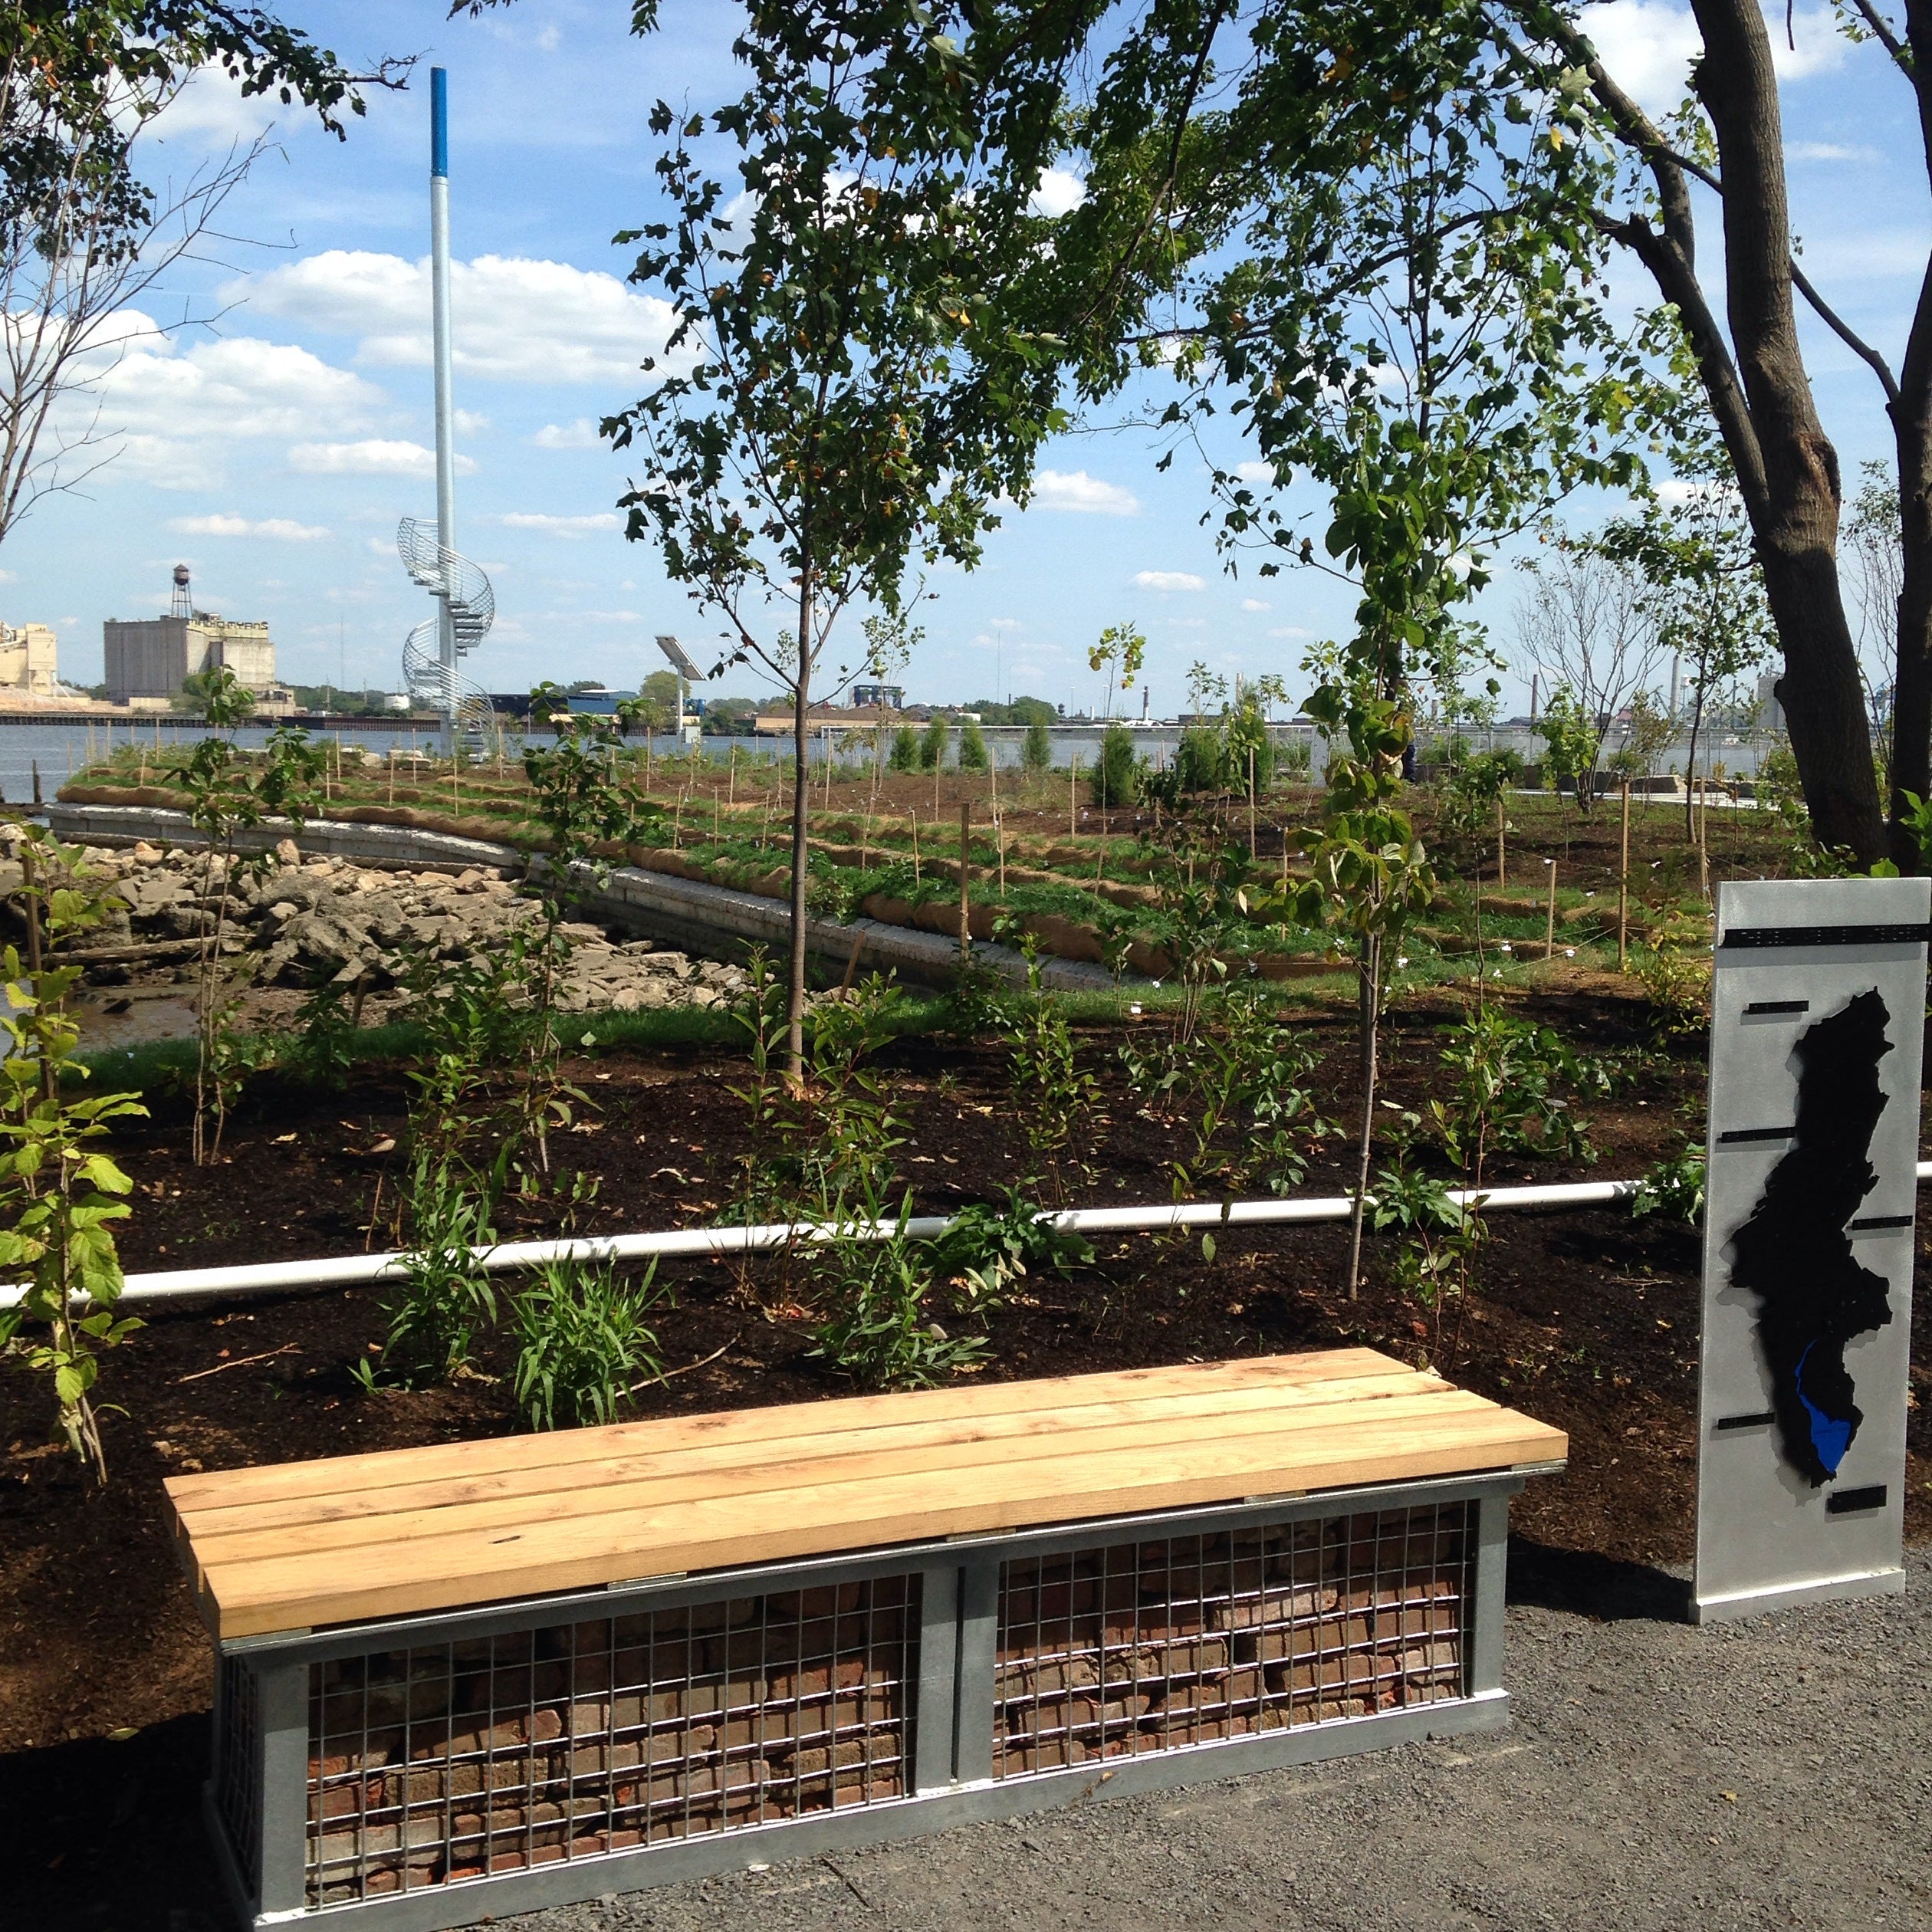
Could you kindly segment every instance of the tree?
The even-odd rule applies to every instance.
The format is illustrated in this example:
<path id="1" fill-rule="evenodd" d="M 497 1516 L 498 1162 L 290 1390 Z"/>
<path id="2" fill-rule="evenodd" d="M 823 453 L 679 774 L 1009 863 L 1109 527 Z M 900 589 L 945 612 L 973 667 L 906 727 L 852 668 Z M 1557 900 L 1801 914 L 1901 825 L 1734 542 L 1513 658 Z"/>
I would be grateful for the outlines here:
<path id="1" fill-rule="evenodd" d="M 1028 722 L 1022 751 L 1021 765 L 1028 773 L 1043 773 L 1050 767 L 1052 755 L 1051 739 L 1048 725 L 1037 715 Z"/>
<path id="2" fill-rule="evenodd" d="M 1105 716 L 1111 719 L 1114 689 L 1114 671 L 1117 669 L 1121 690 L 1130 690 L 1144 662 L 1147 639 L 1136 626 L 1116 625 L 1106 628 L 1089 653 L 1089 668 L 1096 672 L 1106 672 Z"/>
<path id="3" fill-rule="evenodd" d="M 979 723 L 968 717 L 962 722 L 958 752 L 958 767 L 960 770 L 985 771 L 990 767 L 990 754 Z"/>
<path id="4" fill-rule="evenodd" d="M 1322 825 L 1291 837 L 1311 857 L 1310 876 L 1281 894 L 1286 912 L 1307 925 L 1339 925 L 1355 941 L 1362 1106 L 1347 1283 L 1350 1300 L 1359 1292 L 1361 1240 L 1374 1136 L 1378 1070 L 1378 1034 L 1386 997 L 1390 959 L 1406 926 L 1427 909 L 1434 892 L 1434 878 L 1411 821 L 1396 804 L 1410 725 L 1401 705 L 1378 694 L 1372 677 L 1359 672 L 1350 683 L 1331 681 L 1317 688 L 1304 707 L 1329 745 Z"/>
<path id="5" fill-rule="evenodd" d="M 1058 77 L 1017 38 L 1002 63 L 972 64 L 919 0 L 748 0 L 734 51 L 748 76 L 743 93 L 708 117 L 656 104 L 650 127 L 665 144 L 656 166 L 670 216 L 619 238 L 645 244 L 630 278 L 663 293 L 673 312 L 663 371 L 648 395 L 604 425 L 615 445 L 639 452 L 645 472 L 623 498 L 631 539 L 655 538 L 669 574 L 724 623 L 724 663 L 755 661 L 787 691 L 794 708 L 787 1067 L 803 1077 L 810 697 L 840 615 L 856 599 L 894 615 L 915 564 L 974 564 L 997 499 L 1025 501 L 1036 445 L 1061 423 L 1054 369 L 1032 331 L 1004 317 L 990 297 L 1005 283 L 1046 273 L 1027 207 L 1037 176 L 1010 161 L 1037 150 L 1030 128 L 1058 102 Z M 699 148 L 709 138 L 734 158 L 748 212 L 727 215 L 728 193 Z M 789 639 L 774 642 L 765 626 L 774 607 L 788 610 Z M 635 12 L 640 31 L 655 25 L 655 7 Z"/>
<path id="6" fill-rule="evenodd" d="M 1595 795 L 1595 777 L 1609 724 L 1653 677 L 1661 652 L 1656 618 L 1635 567 L 1591 542 L 1554 532 L 1546 555 L 1531 558 L 1525 566 L 1530 586 L 1517 614 L 1518 661 L 1536 672 L 1551 695 L 1549 714 L 1556 713 L 1559 692 L 1570 699 L 1566 720 L 1577 734 L 1566 751 L 1580 809 L 1587 812 Z M 1555 754 L 1556 742 L 1546 730 L 1543 734 Z M 1547 714 L 1543 723 L 1553 725 L 1559 721 Z"/>
<path id="7" fill-rule="evenodd" d="M 121 444 L 87 400 L 139 338 L 164 332 L 140 306 L 199 242 L 267 143 L 238 143 L 222 159 L 159 192 L 138 178 L 142 140 L 198 70 L 218 64 L 248 93 L 301 100 L 340 136 L 342 112 L 363 113 L 362 85 L 400 86 L 411 63 L 386 61 L 359 77 L 263 7 L 221 5 L 219 0 L 71 0 L 69 5 L 15 5 L 0 21 L 0 315 L 4 315 L 4 359 L 0 360 L 0 540 L 47 494 L 74 488 L 118 453 Z"/>
<path id="8" fill-rule="evenodd" d="M 1904 826 L 1905 793 L 1932 790 L 1932 273 L 1923 279 L 1899 367 L 1852 330 L 1805 271 L 1795 254 L 1786 187 L 1785 143 L 1768 23 L 1758 0 L 1691 0 L 1703 51 L 1691 67 L 1691 103 L 1671 128 L 1645 114 L 1571 15 L 1533 0 L 1501 0 L 1496 10 L 1524 50 L 1584 81 L 1598 132 L 1647 176 L 1647 192 L 1605 197 L 1594 217 L 1600 229 L 1639 260 L 1681 324 L 1756 550 L 1786 669 L 1778 686 L 1815 830 L 1825 845 L 1848 848 L 1868 865 L 1888 849 L 1837 550 L 1843 495 L 1838 455 L 1822 423 L 1798 334 L 1796 304 L 1800 297 L 1870 370 L 1884 393 L 1894 432 L 1900 490 L 1901 593 L 1896 606 L 1897 688 L 1890 849 L 1901 864 L 1919 865 L 1916 840 Z M 1848 36 L 1879 44 L 1912 94 L 1929 166 L 1932 158 L 1932 15 L 1907 0 L 1901 28 L 1880 0 L 1848 0 L 1834 12 Z M 1700 267 L 1692 184 L 1718 197 L 1723 235 L 1721 291 L 1708 290 Z"/>
<path id="9" fill-rule="evenodd" d="M 1118 722 L 1111 722 L 1106 727 L 1091 782 L 1091 796 L 1095 806 L 1102 810 L 1132 805 L 1139 794 L 1140 771 L 1131 732 Z"/>
<path id="10" fill-rule="evenodd" d="M 1733 695 L 1736 682 L 1769 658 L 1777 642 L 1758 551 L 1739 495 L 1721 473 L 1721 454 L 1706 440 L 1680 451 L 1678 462 L 1693 475 L 1706 472 L 1681 502 L 1650 501 L 1633 517 L 1612 521 L 1595 540 L 1607 557 L 1627 563 L 1640 573 L 1644 607 L 1655 629 L 1660 650 L 1680 659 L 1687 668 L 1692 701 L 1687 776 L 1694 777 L 1704 718 L 1714 702 Z M 1693 836 L 1694 795 L 1687 790 L 1685 806 L 1687 837 Z"/>
<path id="11" fill-rule="evenodd" d="M 1554 790 L 1560 790 L 1562 780 L 1569 780 L 1574 788 L 1580 810 L 1587 810 L 1591 778 L 1600 751 L 1603 733 L 1602 724 L 1585 709 L 1575 692 L 1560 685 L 1550 692 L 1543 711 L 1533 728 L 1546 744 L 1545 764 Z"/>
<path id="12" fill-rule="evenodd" d="M 911 724 L 903 724 L 898 728 L 892 738 L 889 759 L 889 768 L 897 773 L 910 773 L 920 768 L 921 747 L 919 735 Z"/>
<path id="13" fill-rule="evenodd" d="M 1865 480 L 1854 500 L 1844 530 L 1847 548 L 1846 560 L 1858 619 L 1858 663 L 1865 687 L 1868 718 L 1888 794 L 1891 792 L 1900 608 L 1904 588 L 1899 495 L 1884 464 L 1868 462 L 1861 467 Z"/>
<path id="14" fill-rule="evenodd" d="M 951 740 L 951 731 L 948 720 L 943 715 L 934 715 L 918 742 L 918 761 L 920 769 L 931 772 L 941 769 L 945 764 Z"/>
<path id="15" fill-rule="evenodd" d="M 1580 113 L 1569 97 L 1506 58 L 1496 28 L 1473 0 L 1423 10 L 1392 0 L 1263 0 L 1237 34 L 1228 7 L 1155 8 L 1132 28 L 1079 126 L 1089 191 L 1063 238 L 1086 388 L 1105 394 L 1149 362 L 1170 361 L 1186 391 L 1164 414 L 1172 435 L 1198 434 L 1222 410 L 1245 429 L 1277 491 L 1306 475 L 1329 498 L 1326 531 L 1305 531 L 1267 485 L 1207 450 L 1230 557 L 1260 547 L 1264 575 L 1292 566 L 1322 568 L 1355 584 L 1362 599 L 1355 639 L 1385 696 L 1432 672 L 1461 645 L 1457 609 L 1486 582 L 1487 554 L 1582 482 L 1612 483 L 1635 474 L 1625 437 L 1640 366 L 1586 290 L 1609 246 L 1588 219 L 1606 165 L 1572 136 Z"/>

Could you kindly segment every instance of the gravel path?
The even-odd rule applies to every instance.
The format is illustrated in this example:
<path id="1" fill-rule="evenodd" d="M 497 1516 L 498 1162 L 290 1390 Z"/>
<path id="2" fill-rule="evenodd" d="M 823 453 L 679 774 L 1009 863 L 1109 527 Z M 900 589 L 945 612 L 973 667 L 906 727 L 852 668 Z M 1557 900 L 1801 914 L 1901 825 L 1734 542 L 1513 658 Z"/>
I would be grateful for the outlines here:
<path id="1" fill-rule="evenodd" d="M 1507 1731 L 1076 1809 L 500 1921 L 529 1932 L 670 1932 L 877 1927 L 906 1932 L 1096 1925 L 1389 1932 L 1390 1928 L 1807 1928 L 1807 1932 L 1932 1924 L 1932 1550 L 1913 1553 L 1908 1595 L 1701 1630 L 1671 1620 L 1673 1586 L 1654 1572 L 1526 1550 L 1513 1563 L 1506 1678 L 1514 1698 Z"/>

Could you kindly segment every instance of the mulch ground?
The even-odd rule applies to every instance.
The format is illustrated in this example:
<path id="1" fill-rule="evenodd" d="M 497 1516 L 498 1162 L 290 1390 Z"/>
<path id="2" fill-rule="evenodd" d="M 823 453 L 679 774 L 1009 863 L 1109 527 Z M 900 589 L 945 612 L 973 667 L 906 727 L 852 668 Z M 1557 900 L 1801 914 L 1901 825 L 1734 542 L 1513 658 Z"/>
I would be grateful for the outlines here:
<path id="1" fill-rule="evenodd" d="M 418 1393 L 363 1393 L 350 1372 L 383 1332 L 377 1294 L 340 1291 L 156 1314 L 103 1369 L 110 1484 L 94 1491 L 48 1434 L 42 1392 L 20 1375 L 0 1381 L 0 1873 L 31 1868 L 38 1888 L 74 1874 L 71 1924 L 195 1927 L 217 1911 L 191 1812 L 205 1757 L 210 1653 L 166 1535 L 160 1480 L 170 1474 L 498 1434 L 516 1426 L 501 1336 L 485 1345 L 475 1378 Z M 1516 1506 L 1516 1529 L 1534 1543 L 1628 1564 L 1674 1564 L 1688 1556 L 1693 1516 L 1698 1243 L 1691 1231 L 1618 1211 L 1497 1214 L 1475 1293 L 1442 1324 L 1389 1286 L 1387 1244 L 1371 1243 L 1370 1282 L 1355 1303 L 1342 1290 L 1347 1230 L 1339 1224 L 1227 1234 L 1211 1265 L 1193 1240 L 1109 1239 L 1092 1267 L 1042 1280 L 993 1321 L 987 1376 L 1015 1378 L 1363 1342 L 1419 1362 L 1569 1431 L 1569 1474 L 1533 1484 Z M 406 1088 L 391 1076 L 360 1076 L 347 1093 L 264 1092 L 232 1121 L 222 1163 L 197 1171 L 188 1160 L 186 1122 L 163 1112 L 120 1145 L 138 1188 L 120 1244 L 130 1271 L 334 1254 L 389 1246 Z M 583 1232 L 708 1221 L 726 1207 L 748 1141 L 738 1062 L 709 1053 L 606 1056 L 570 1069 L 596 1107 L 557 1154 L 600 1182 Z M 639 1398 L 640 1416 L 811 1400 L 850 1391 L 844 1378 L 811 1356 L 809 1319 L 769 1262 L 749 1278 L 717 1261 L 665 1271 L 656 1326 L 668 1376 Z M 982 1045 L 922 1037 L 889 1050 L 889 1088 L 909 1125 L 900 1162 L 922 1212 L 987 1198 L 1019 1174 L 1024 1155 L 1001 1054 Z M 1491 1172 L 1496 1182 L 1628 1176 L 1677 1148 L 1703 1092 L 1702 1065 L 1652 1056 L 1589 1116 L 1601 1159 L 1594 1170 L 1511 1158 Z M 1069 1190 L 1070 1203 L 1164 1201 L 1184 1134 L 1145 1116 L 1119 1081 L 1108 1029 L 1084 1037 L 1106 1092 L 1088 1157 L 1096 1180 Z M 1610 982 L 1583 977 L 1539 1008 L 1574 1043 L 1603 1052 L 1643 1040 L 1644 1014 Z M 1440 1083 L 1437 1014 L 1415 1013 L 1392 1027 L 1386 1096 L 1415 1109 Z M 1352 1037 L 1343 1020 L 1311 1018 L 1323 1107 L 1344 1116 L 1355 1086 Z M 1932 1422 L 1922 1401 L 1911 1416 L 1910 1536 L 1932 1535 Z M 1332 1143 L 1310 1168 L 1308 1192 L 1342 1191 L 1346 1149 Z M 1917 1297 L 1914 1357 L 1932 1363 L 1932 1296 Z"/>

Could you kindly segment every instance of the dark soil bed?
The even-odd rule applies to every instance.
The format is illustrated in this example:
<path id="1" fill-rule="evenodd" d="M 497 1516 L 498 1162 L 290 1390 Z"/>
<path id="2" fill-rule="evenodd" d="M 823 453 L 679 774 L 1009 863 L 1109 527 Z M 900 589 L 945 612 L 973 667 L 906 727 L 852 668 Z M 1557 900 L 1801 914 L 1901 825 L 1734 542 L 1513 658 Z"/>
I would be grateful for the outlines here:
<path id="1" fill-rule="evenodd" d="M 94 1493 L 48 1431 L 41 1392 L 19 1375 L 0 1382 L 0 1835 L 31 1835 L 0 1850 L 0 1871 L 84 1871 L 110 1839 L 113 1868 L 78 1881 L 73 1924 L 192 1927 L 214 1909 L 189 1809 L 202 1767 L 209 1649 L 167 1541 L 159 1483 L 168 1474 L 495 1434 L 516 1426 L 501 1338 L 483 1352 L 480 1377 L 422 1393 L 363 1392 L 350 1372 L 383 1332 L 377 1293 L 339 1291 L 157 1314 L 104 1368 L 110 1486 Z M 1570 1432 L 1568 1476 L 1534 1484 L 1517 1506 L 1516 1529 L 1540 1546 L 1645 1566 L 1682 1562 L 1692 1528 L 1698 1246 L 1689 1231 L 1620 1210 L 1497 1214 L 1477 1293 L 1444 1325 L 1388 1286 L 1388 1250 L 1372 1242 L 1370 1283 L 1352 1304 L 1340 1288 L 1347 1231 L 1340 1224 L 1227 1234 L 1210 1266 L 1196 1243 L 1110 1238 L 1091 1267 L 1043 1280 L 993 1322 L 987 1376 L 1012 1378 L 1363 1342 L 1419 1362 Z M 161 1113 L 120 1148 L 139 1188 L 121 1245 L 130 1270 L 332 1254 L 389 1246 L 405 1098 L 400 1079 L 360 1076 L 347 1094 L 264 1094 L 232 1121 L 222 1164 L 198 1171 L 188 1162 L 185 1122 Z M 666 1227 L 714 1219 L 728 1201 L 746 1138 L 737 1063 L 694 1053 L 603 1059 L 571 1070 L 597 1106 L 557 1150 L 601 1183 L 583 1230 Z M 810 1355 L 809 1321 L 770 1261 L 748 1277 L 717 1261 L 666 1272 L 657 1330 L 668 1375 L 638 1400 L 641 1416 L 816 1399 L 850 1386 Z M 925 1037 L 891 1049 L 892 1092 L 912 1123 L 901 1162 L 922 1211 L 985 1198 L 1019 1173 L 1023 1152 L 997 1050 Z M 1495 1181 L 1628 1176 L 1676 1149 L 1704 1086 L 1701 1064 L 1651 1060 L 1590 1117 L 1601 1159 L 1594 1171 L 1511 1160 Z M 1181 1135 L 1142 1114 L 1119 1081 L 1108 1033 L 1092 1033 L 1089 1057 L 1108 1083 L 1104 1129 L 1087 1156 L 1099 1178 L 1071 1198 L 1116 1203 L 1165 1201 Z M 1574 1043 L 1603 1050 L 1641 1039 L 1641 1012 L 1602 982 L 1582 978 L 1542 1008 Z M 1400 1107 L 1419 1107 L 1437 1076 L 1436 1016 L 1421 1013 L 1392 1026 L 1387 1096 Z M 1323 1105 L 1340 1112 L 1355 1086 L 1352 1037 L 1341 1020 L 1316 1017 Z M 1913 1411 L 1908 1534 L 1932 1534 L 1932 1424 L 1923 1405 Z M 1342 1191 L 1343 1148 L 1332 1145 L 1309 1174 L 1309 1192 Z M 1932 1363 L 1932 1297 L 1918 1296 L 1914 1358 Z M 148 1885 L 121 1871 L 140 1846 Z"/>

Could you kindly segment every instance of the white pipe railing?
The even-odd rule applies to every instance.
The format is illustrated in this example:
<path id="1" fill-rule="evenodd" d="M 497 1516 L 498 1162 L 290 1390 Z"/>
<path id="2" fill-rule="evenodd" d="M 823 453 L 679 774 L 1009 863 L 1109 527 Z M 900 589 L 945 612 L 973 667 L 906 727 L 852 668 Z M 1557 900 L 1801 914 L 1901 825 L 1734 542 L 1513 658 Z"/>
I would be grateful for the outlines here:
<path id="1" fill-rule="evenodd" d="M 776 1223 L 508 1243 L 472 1251 L 477 1266 L 491 1272 L 534 1267 L 564 1259 L 590 1263 L 761 1252 L 836 1238 L 888 1239 L 899 1230 L 896 1218 L 843 1223 Z M 120 1301 L 132 1303 L 278 1293 L 363 1284 L 397 1277 L 406 1271 L 406 1250 L 379 1254 L 135 1274 L 127 1276 Z M 1083 1234 L 1152 1232 L 1178 1228 L 1279 1225 L 1346 1220 L 1353 1209 L 1352 1196 L 1076 1209 L 1044 1212 L 1038 1218 L 1058 1230 Z M 1448 1191 L 1457 1205 L 1480 1204 L 1484 1211 L 1604 1206 L 1633 1198 L 1642 1183 L 1631 1180 Z M 950 1216 L 909 1217 L 904 1229 L 911 1239 L 937 1240 L 953 1224 Z M 25 1291 L 17 1284 L 0 1288 L 0 1309 L 18 1305 Z M 1917 1181 L 1932 1180 L 1932 1161 L 1916 1166 Z"/>

